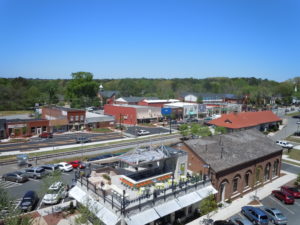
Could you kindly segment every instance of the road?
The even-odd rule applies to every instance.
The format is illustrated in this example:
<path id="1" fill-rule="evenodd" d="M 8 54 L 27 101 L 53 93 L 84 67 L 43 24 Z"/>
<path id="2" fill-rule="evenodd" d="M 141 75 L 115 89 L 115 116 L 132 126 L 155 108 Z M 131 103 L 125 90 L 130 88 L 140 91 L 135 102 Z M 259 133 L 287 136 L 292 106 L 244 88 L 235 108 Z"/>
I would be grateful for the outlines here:
<path id="1" fill-rule="evenodd" d="M 137 132 L 140 130 L 145 130 L 150 132 L 150 135 L 156 134 L 169 133 L 169 128 L 155 127 L 151 127 L 135 126 L 130 126 L 132 127 L 127 127 L 127 130 L 124 132 L 133 136 L 137 136 Z"/>
<path id="2" fill-rule="evenodd" d="M 112 133 L 83 133 L 61 134 L 54 134 L 53 138 L 31 138 L 30 141 L 23 143 L 25 142 L 19 143 L 1 143 L 0 146 L 0 152 L 16 151 L 21 150 L 32 150 L 41 148 L 45 147 L 60 146 L 74 144 L 76 143 L 76 137 L 80 137 L 84 136 L 89 138 L 92 142 L 108 140 L 120 139 L 124 137 L 119 133 L 115 132 L 110 132 Z"/>

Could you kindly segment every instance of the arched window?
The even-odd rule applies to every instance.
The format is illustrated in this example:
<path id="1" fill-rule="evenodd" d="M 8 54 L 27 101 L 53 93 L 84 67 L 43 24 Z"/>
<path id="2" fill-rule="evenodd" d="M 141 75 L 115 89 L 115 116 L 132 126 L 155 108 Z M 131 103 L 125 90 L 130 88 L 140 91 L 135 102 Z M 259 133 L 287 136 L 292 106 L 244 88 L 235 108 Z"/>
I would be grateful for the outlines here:
<path id="1" fill-rule="evenodd" d="M 233 193 L 238 191 L 238 187 L 240 176 L 241 175 L 237 175 L 233 178 L 232 185 L 232 191 Z"/>
<path id="2" fill-rule="evenodd" d="M 279 161 L 277 158 L 273 165 L 272 176 L 273 177 L 278 176 L 278 171 Z"/>
<path id="3" fill-rule="evenodd" d="M 270 180 L 270 171 L 271 165 L 272 164 L 268 163 L 265 168 L 264 175 L 264 181 L 266 181 Z"/>
<path id="4" fill-rule="evenodd" d="M 250 176 L 252 172 L 251 171 L 247 171 L 244 177 L 244 188 L 246 188 L 250 186 Z"/>

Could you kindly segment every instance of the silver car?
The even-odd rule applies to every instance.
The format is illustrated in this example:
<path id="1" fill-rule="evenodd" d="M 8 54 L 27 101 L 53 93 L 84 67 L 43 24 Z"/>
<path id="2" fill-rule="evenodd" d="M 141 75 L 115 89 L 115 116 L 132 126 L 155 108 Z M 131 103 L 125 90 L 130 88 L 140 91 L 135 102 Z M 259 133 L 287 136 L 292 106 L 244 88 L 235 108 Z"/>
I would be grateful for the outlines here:
<path id="1" fill-rule="evenodd" d="M 275 208 L 263 207 L 262 209 L 265 211 L 271 223 L 272 222 L 274 224 L 279 225 L 283 225 L 288 223 L 287 218 L 283 215 L 281 211 Z"/>
<path id="2" fill-rule="evenodd" d="M 60 201 L 68 196 L 68 190 L 66 186 L 61 182 L 57 182 L 53 184 L 52 184 L 49 188 L 42 201 L 45 204 L 56 204 L 60 202 Z"/>
<path id="3" fill-rule="evenodd" d="M 236 217 L 234 217 L 229 220 L 235 225 L 253 225 L 252 222 L 251 223 L 248 219 L 244 218 Z"/>

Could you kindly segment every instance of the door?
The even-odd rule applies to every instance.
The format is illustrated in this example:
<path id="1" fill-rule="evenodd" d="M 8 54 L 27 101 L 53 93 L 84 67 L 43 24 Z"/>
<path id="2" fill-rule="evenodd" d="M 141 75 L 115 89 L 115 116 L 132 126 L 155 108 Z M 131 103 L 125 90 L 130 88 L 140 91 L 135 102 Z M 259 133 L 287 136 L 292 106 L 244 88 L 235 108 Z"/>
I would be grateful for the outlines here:
<path id="1" fill-rule="evenodd" d="M 38 135 L 42 133 L 42 128 L 41 127 L 37 127 L 36 130 L 36 134 L 38 134 Z"/>
<path id="2" fill-rule="evenodd" d="M 221 197 L 221 202 L 224 202 L 225 200 L 226 185 L 226 182 L 223 182 L 221 185 L 221 191 L 220 189 L 221 195 L 220 194 Z"/>

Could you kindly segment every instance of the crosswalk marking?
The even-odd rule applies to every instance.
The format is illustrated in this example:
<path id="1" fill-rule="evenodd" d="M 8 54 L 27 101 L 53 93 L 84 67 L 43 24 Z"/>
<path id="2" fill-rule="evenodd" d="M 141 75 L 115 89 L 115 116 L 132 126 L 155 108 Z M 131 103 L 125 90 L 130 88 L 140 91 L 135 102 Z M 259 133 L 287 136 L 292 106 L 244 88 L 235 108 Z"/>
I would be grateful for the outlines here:
<path id="1" fill-rule="evenodd" d="M 8 181 L 6 181 L 0 180 L 0 187 L 6 189 L 14 187 L 21 186 L 22 184 L 14 182 Z"/>

